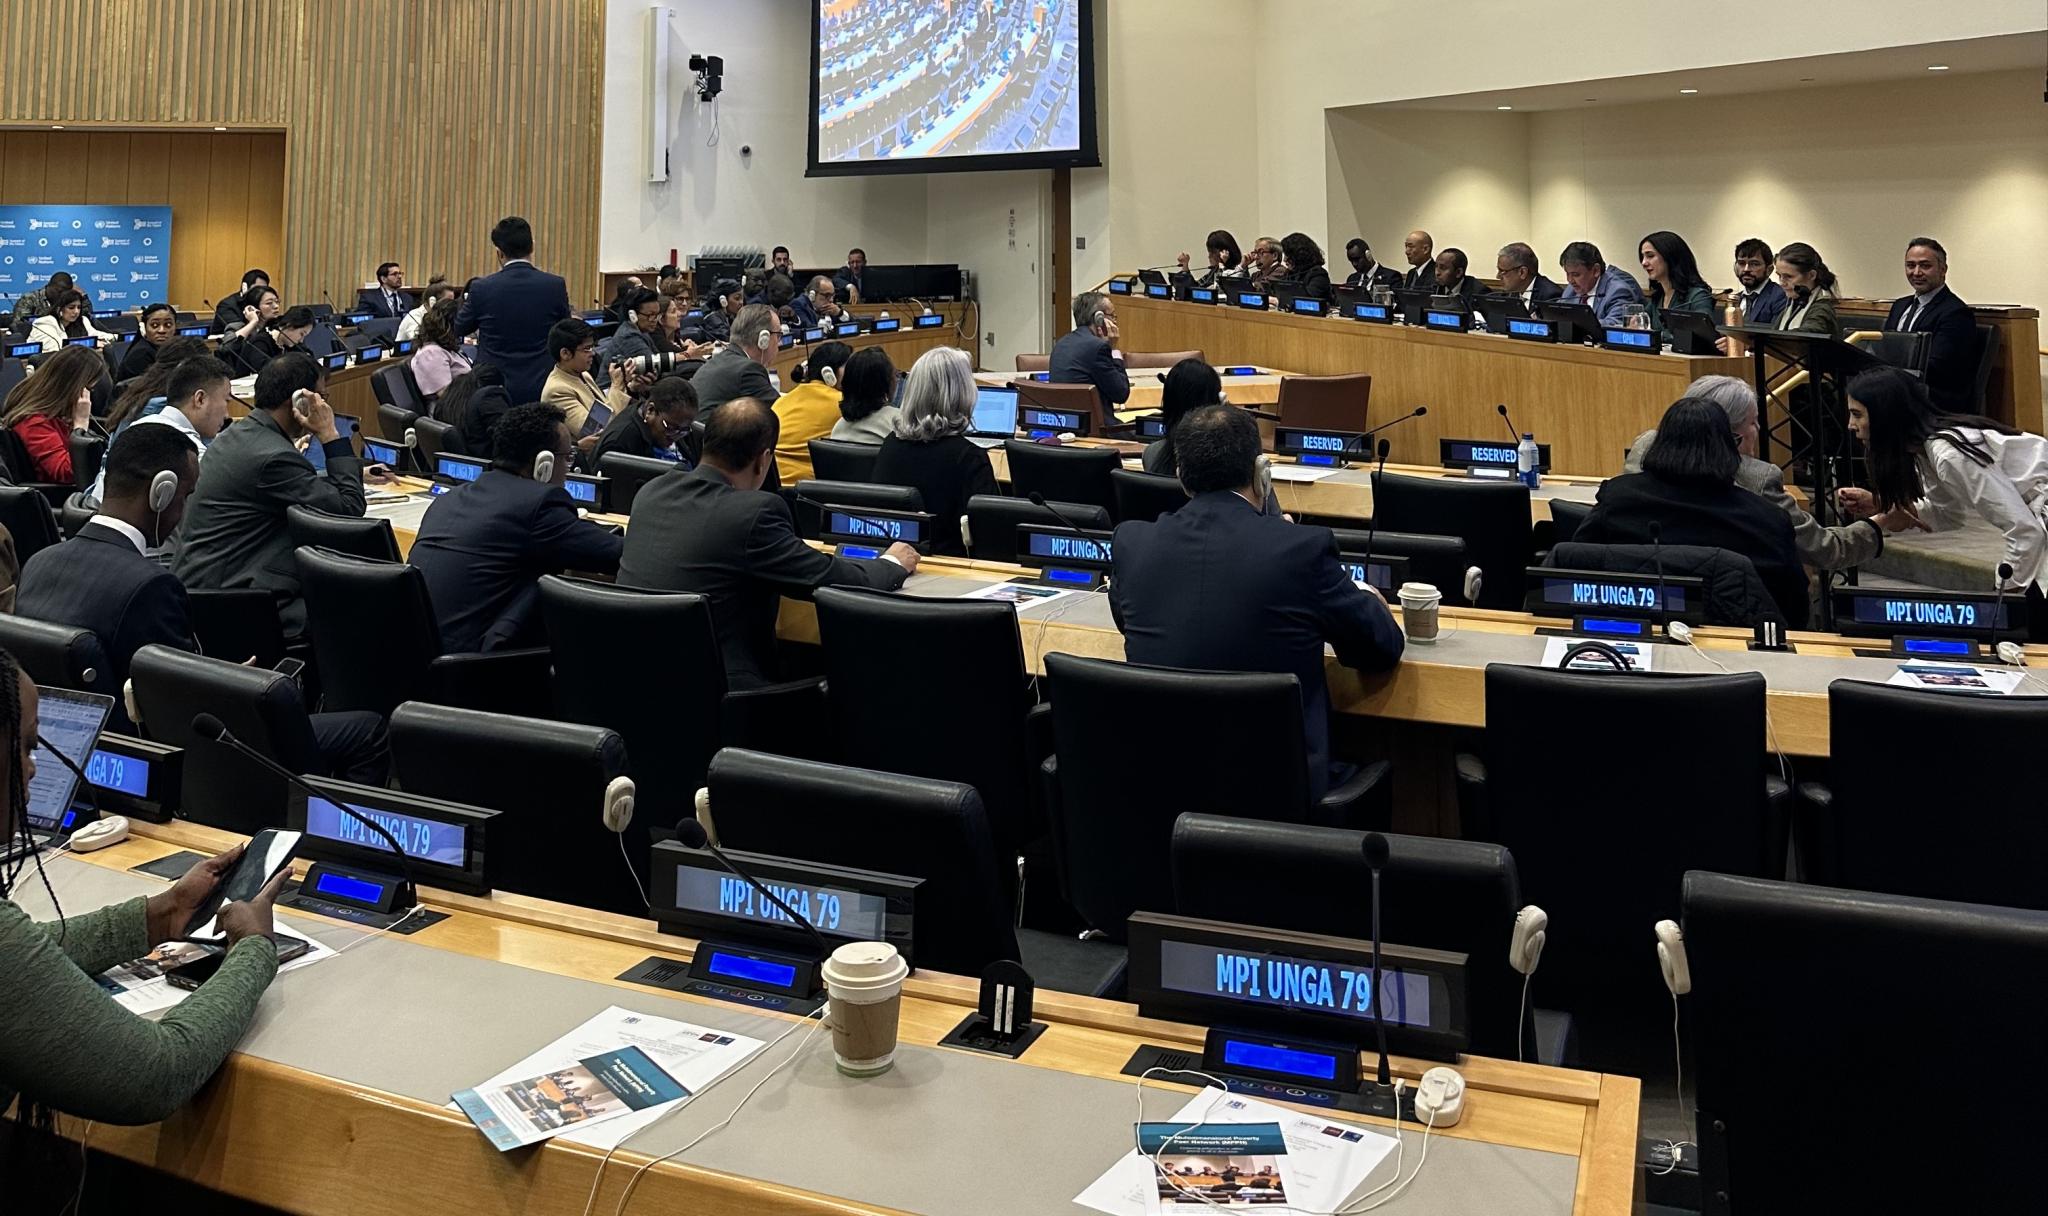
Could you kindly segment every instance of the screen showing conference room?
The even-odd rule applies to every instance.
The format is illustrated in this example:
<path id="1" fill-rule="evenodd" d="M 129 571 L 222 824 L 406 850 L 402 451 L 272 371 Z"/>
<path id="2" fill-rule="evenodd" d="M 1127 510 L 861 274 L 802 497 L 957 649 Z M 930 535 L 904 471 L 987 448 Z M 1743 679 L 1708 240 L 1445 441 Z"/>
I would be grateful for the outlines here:
<path id="1" fill-rule="evenodd" d="M 815 0 L 809 173 L 817 175 L 1096 165 L 1091 0 Z"/>

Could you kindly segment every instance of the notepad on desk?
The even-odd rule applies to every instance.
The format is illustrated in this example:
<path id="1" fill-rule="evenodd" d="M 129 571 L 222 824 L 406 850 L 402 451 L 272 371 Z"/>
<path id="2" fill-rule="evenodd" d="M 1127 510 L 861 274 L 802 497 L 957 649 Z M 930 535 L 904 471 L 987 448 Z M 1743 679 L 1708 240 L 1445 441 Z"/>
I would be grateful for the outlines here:
<path id="1" fill-rule="evenodd" d="M 1298 482 L 1315 482 L 1331 476 L 1341 470 L 1333 467 L 1315 467 L 1291 464 L 1274 463 L 1271 467 L 1271 475 L 1275 481 Z"/>

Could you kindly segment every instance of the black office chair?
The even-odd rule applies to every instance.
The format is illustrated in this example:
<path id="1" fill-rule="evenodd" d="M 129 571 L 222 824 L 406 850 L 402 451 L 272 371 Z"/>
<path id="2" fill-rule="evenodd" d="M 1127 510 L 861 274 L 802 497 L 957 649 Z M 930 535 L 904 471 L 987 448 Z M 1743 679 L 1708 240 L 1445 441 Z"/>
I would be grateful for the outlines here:
<path id="1" fill-rule="evenodd" d="M 35 684 L 118 696 L 120 691 L 98 637 L 87 629 L 15 615 L 0 614 L 0 647 L 14 655 L 23 670 Z"/>
<path id="2" fill-rule="evenodd" d="M 45 548 L 58 544 L 60 540 L 50 498 L 33 485 L 0 485 L 0 523 L 13 538 L 17 557 L 24 565 L 36 553 Z M 11 431 L 0 427 L 0 434 L 12 435 Z"/>
<path id="3" fill-rule="evenodd" d="M 324 548 L 300 547 L 295 552 L 312 646 L 321 673 L 323 710 L 368 710 L 387 716 L 400 702 L 415 700 L 507 712 L 546 713 L 549 708 L 550 654 L 545 648 L 466 654 L 445 654 L 423 573 L 407 564 L 369 559 Z"/>
<path id="4" fill-rule="evenodd" d="M 1692 991 L 1682 999 L 1686 1044 L 1691 1050 L 1704 1212 L 1716 1216 L 1752 1213 L 1945 1211 L 1961 1206 L 1988 1213 L 2034 1210 L 2040 1202 L 2039 1092 L 2029 1081 L 2048 1074 L 2048 985 L 2048 913 L 1820 888 L 1704 873 L 1684 877 L 1682 926 Z M 1941 1064 L 1957 1053 L 1978 1061 L 1956 1110 L 1967 1122 L 1939 1130 L 1922 1160 L 1895 1159 L 1889 1168 L 1831 1168 L 1812 1151 L 1814 1130 L 1871 1128 L 1875 1116 L 1919 1108 L 1931 1119 L 1942 1108 Z M 1796 1100 L 1781 1086 L 1757 1084 L 1762 1077 L 1797 1078 Z M 1635 933 L 1637 958 L 1651 949 L 1649 927 Z"/>
<path id="5" fill-rule="evenodd" d="M 1111 473 L 1122 466 L 1120 452 L 1108 447 L 1052 446 L 1010 438 L 1004 444 L 1013 496 L 1025 500 L 1035 491 L 1051 501 L 1080 503 L 1098 506 L 1114 515 L 1117 505 Z"/>
<path id="6" fill-rule="evenodd" d="M 88 434 L 73 431 L 68 437 L 68 446 L 73 468 L 73 485 L 76 492 L 89 492 L 96 483 L 108 445 L 107 438 L 96 433 Z"/>
<path id="7" fill-rule="evenodd" d="M 413 420 L 411 431 L 415 438 L 414 452 L 426 474 L 431 477 L 437 468 L 438 458 L 441 453 L 467 454 L 458 428 L 422 413 Z"/>
<path id="8" fill-rule="evenodd" d="M 82 491 L 70 495 L 60 508 L 58 514 L 58 528 L 63 540 L 70 540 L 97 513 L 96 507 L 87 505 L 86 493 Z"/>
<path id="9" fill-rule="evenodd" d="M 645 883 L 650 838 L 646 818 L 638 813 L 623 835 L 606 828 L 602 815 L 608 786 L 627 773 L 626 745 L 615 732 L 602 728 L 408 701 L 392 711 L 390 733 L 395 779 L 404 791 L 500 811 L 489 832 L 498 887 L 519 894 L 635 916 L 647 913 L 639 884 Z"/>
<path id="10" fill-rule="evenodd" d="M 382 422 L 386 407 L 398 412 L 416 416 L 425 412 L 425 406 L 413 380 L 408 375 L 409 363 L 394 363 L 379 367 L 370 377 L 372 391 L 379 404 L 379 418 Z M 403 430 L 393 431 L 386 429 L 384 434 L 402 438 Z"/>
<path id="11" fill-rule="evenodd" d="M 1175 816 L 1190 811 L 1384 830 L 1391 816 L 1389 765 L 1377 761 L 1312 805 L 1310 800 L 1299 684 L 1292 674 L 1211 673 L 1145 667 L 1056 653 L 1045 656 L 1051 682 L 1056 755 L 1042 764 L 1055 851 L 1068 901 L 1091 927 L 1122 943 L 1128 916 L 1135 911 L 1168 912 L 1174 905 L 1166 857 Z M 1231 724 L 1216 746 L 1199 745 L 1204 724 Z"/>
<path id="12" fill-rule="evenodd" d="M 873 470 L 880 451 L 880 445 L 825 439 L 811 439 L 807 444 L 816 479 L 827 481 L 869 483 L 873 481 Z"/>
<path id="13" fill-rule="evenodd" d="M 814 540 L 821 534 L 824 505 L 921 513 L 925 506 L 921 492 L 914 487 L 867 483 L 843 482 L 820 479 L 807 479 L 797 482 L 792 491 L 794 499 L 792 509 L 799 535 Z"/>
<path id="14" fill-rule="evenodd" d="M 257 589 L 193 590 L 187 592 L 188 612 L 195 639 L 204 655 L 240 662 L 252 660 L 257 667 L 271 667 L 286 656 L 288 648 L 282 630 L 276 600 L 266 591 Z"/>
<path id="15" fill-rule="evenodd" d="M 1865 329 L 1867 322 L 1860 318 L 1843 319 L 1840 324 L 1845 331 L 1842 336 L 1859 331 L 1873 333 L 1863 344 L 1863 350 L 1887 365 L 1909 371 L 1917 375 L 1924 372 L 1932 335 L 1923 332 L 1871 331 Z"/>
<path id="16" fill-rule="evenodd" d="M 323 764 L 299 686 L 291 678 L 276 671 L 151 644 L 138 650 L 129 671 L 143 730 L 149 738 L 184 749 L 180 816 L 200 823 L 246 834 L 270 827 L 284 827 L 287 785 L 278 777 L 220 742 L 201 738 L 191 729 L 194 716 L 210 712 L 238 739 L 295 773 L 323 773 Z"/>
<path id="17" fill-rule="evenodd" d="M 1550 511 L 1553 528 L 1551 541 L 1553 545 L 1571 543 L 1579 527 L 1591 512 L 1593 504 L 1554 498 L 1550 502 Z"/>
<path id="18" fill-rule="evenodd" d="M 676 462 L 619 452 L 608 452 L 601 458 L 599 473 L 609 480 L 610 508 L 612 513 L 629 515 L 638 492 L 656 478 L 678 470 L 681 466 Z"/>
<path id="19" fill-rule="evenodd" d="M 1437 587 L 1446 604 L 1469 606 L 1464 591 L 1468 566 L 1466 544 L 1460 537 L 1364 529 L 1332 528 L 1342 553 L 1406 558 L 1409 563 L 1409 579 Z"/>
<path id="20" fill-rule="evenodd" d="M 1471 1036 L 1467 1051 L 1476 1055 L 1560 1064 L 1569 1018 L 1557 1013 L 1529 1018 L 1522 999 L 1524 977 L 1507 963 L 1516 914 L 1524 905 L 1513 854 L 1497 845 L 1387 833 L 1390 850 L 1382 879 L 1382 935 L 1384 942 L 1467 954 L 1466 997 Z M 1360 852 L 1364 832 L 1203 814 L 1183 814 L 1174 825 L 1171 852 L 1177 914 L 1210 920 L 1367 940 L 1371 939 L 1370 870 Z"/>
<path id="21" fill-rule="evenodd" d="M 725 744 L 781 751 L 826 746 L 824 691 L 817 678 L 729 692 L 708 600 L 697 594 L 630 589 L 584 580 L 545 575 L 540 581 L 540 603 L 554 653 L 554 715 L 564 720 L 611 728 L 624 740 L 641 812 L 655 830 L 665 829 L 688 815 L 715 752 Z M 664 663 L 621 662 L 617 651 L 620 638 L 660 638 Z"/>
<path id="22" fill-rule="evenodd" d="M 379 431 L 386 440 L 404 448 L 403 460 L 397 471 L 402 473 L 421 472 L 431 475 L 432 469 L 423 470 L 419 463 L 416 450 L 405 441 L 409 431 L 414 431 L 416 421 L 421 415 L 415 411 L 398 406 L 380 404 L 377 413 Z"/>
<path id="23" fill-rule="evenodd" d="M 919 968 L 973 976 L 998 959 L 1022 960 L 1041 989 L 1096 995 L 1111 993 L 1121 980 L 1125 952 L 1109 945 L 1014 928 L 1014 908 L 1005 894 L 1003 854 L 992 836 L 980 796 L 971 785 L 807 761 L 729 747 L 713 757 L 708 782 L 711 817 L 722 846 L 925 879 L 917 898 L 916 963 Z"/>
<path id="24" fill-rule="evenodd" d="M 383 518 L 337 516 L 295 504 L 286 510 L 288 531 L 295 546 L 319 547 L 376 561 L 399 562 L 401 558 L 391 523 Z"/>
<path id="25" fill-rule="evenodd" d="M 1045 831 L 1035 789 L 1037 764 L 1049 753 L 1050 723 L 1039 723 L 1035 749 L 1027 722 L 1034 712 L 1016 611 L 1010 605 L 988 602 L 913 598 L 861 589 L 821 588 L 814 595 L 832 729 L 840 755 L 862 767 L 968 784 L 979 792 L 998 848 L 1011 858 Z M 903 663 L 906 654 L 921 655 L 920 663 Z"/>
<path id="26" fill-rule="evenodd" d="M 1801 783 L 1797 834 L 1802 876 L 1819 884 L 1935 899 L 1953 899 L 2048 910 L 2048 823 L 2032 810 L 2031 793 L 2015 788 L 2015 773 L 2048 735 L 2048 697 L 1975 697 L 1842 680 L 1830 684 L 1828 717 L 1831 752 L 1828 783 Z"/>
<path id="27" fill-rule="evenodd" d="M 1115 503 L 1115 515 L 1119 522 L 1138 521 L 1151 522 L 1163 515 L 1172 513 L 1188 502 L 1188 495 L 1177 477 L 1153 474 L 1119 467 L 1111 471 L 1111 480 Z"/>
<path id="28" fill-rule="evenodd" d="M 1986 324 L 1976 326 L 1979 341 L 1978 359 L 1973 378 L 1972 397 L 1972 411 L 1984 414 L 1989 382 L 1998 361 L 2000 338 L 1999 330 L 1994 326 Z"/>
<path id="29" fill-rule="evenodd" d="M 1494 663 L 1487 667 L 1483 758 L 1458 756 L 1459 802 L 1467 839 L 1491 841 L 1511 849 L 1521 872 L 1524 896 L 1571 932 L 1553 932 L 1533 992 L 1545 1005 L 1572 1013 L 1584 1067 L 1662 1077 L 1671 1060 L 1669 997 L 1647 960 L 1646 927 L 1671 914 L 1680 875 L 1691 868 L 1782 878 L 1787 854 L 1787 790 L 1765 778 L 1765 682 L 1761 675 L 1693 676 L 1570 672 Z M 1622 724 L 1670 724 L 1671 732 L 1636 730 L 1624 741 L 1613 729 Z"/>
<path id="30" fill-rule="evenodd" d="M 1518 482 L 1490 482 L 1374 473 L 1374 519 L 1379 527 L 1394 531 L 1456 536 L 1465 540 L 1468 564 L 1480 567 L 1484 578 L 1476 606 L 1519 610 L 1523 605 L 1525 570 L 1533 561 L 1528 487 Z"/>
<path id="31" fill-rule="evenodd" d="M 1695 606 L 1708 624 L 1748 628 L 1762 620 L 1776 620 L 1792 629 L 1804 629 L 1808 622 L 1803 575 L 1779 583 L 1786 600 L 1776 599 L 1748 557 L 1735 551 L 1706 546 L 1584 543 L 1575 541 L 1555 543 L 1544 558 L 1544 566 L 1573 570 L 1611 572 L 1650 577 L 1693 577 L 1703 581 Z"/>
<path id="32" fill-rule="evenodd" d="M 14 485 L 6 488 L 32 490 L 43 499 L 45 507 L 53 511 L 76 487 L 70 483 L 41 482 L 36 479 L 34 464 L 19 436 L 10 428 L 0 428 L 0 464 L 4 466 Z"/>
<path id="33" fill-rule="evenodd" d="M 1018 562 L 1017 528 L 1026 524 L 1057 528 L 1070 527 L 1061 517 L 1082 528 L 1107 531 L 1113 528 L 1110 512 L 1097 505 L 1048 501 L 1048 507 L 1040 507 L 1026 500 L 998 495 L 974 495 L 967 500 L 963 533 L 970 557 L 976 560 L 1002 562 Z"/>

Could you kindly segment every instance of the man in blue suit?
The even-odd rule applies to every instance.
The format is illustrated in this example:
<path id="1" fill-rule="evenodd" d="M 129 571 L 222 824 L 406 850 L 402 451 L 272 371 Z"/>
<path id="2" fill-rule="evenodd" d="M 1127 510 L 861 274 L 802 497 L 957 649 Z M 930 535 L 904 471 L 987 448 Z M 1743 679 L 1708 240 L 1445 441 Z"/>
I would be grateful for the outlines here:
<path id="1" fill-rule="evenodd" d="M 1324 643 L 1334 646 L 1338 661 L 1365 672 L 1391 669 L 1401 656 L 1405 639 L 1378 593 L 1355 585 L 1339 564 L 1335 538 L 1327 528 L 1293 524 L 1265 511 L 1258 483 L 1259 431 L 1250 413 L 1228 406 L 1205 406 L 1186 415 L 1174 430 L 1178 475 L 1191 501 L 1154 522 L 1125 522 L 1114 532 L 1110 605 L 1131 663 L 1215 671 L 1294 673 L 1301 684 L 1311 799 L 1323 797 L 1332 781 Z"/>
<path id="2" fill-rule="evenodd" d="M 542 575 L 570 570 L 608 575 L 616 573 L 624 542 L 618 533 L 578 517 L 576 504 L 561 487 L 575 450 L 562 410 L 537 404 L 514 407 L 503 415 L 492 433 L 492 465 L 476 481 L 436 500 L 423 518 L 408 560 L 424 574 L 446 653 L 475 653 L 542 642 L 537 583 Z"/>
<path id="3" fill-rule="evenodd" d="M 520 216 L 503 218 L 493 229 L 490 238 L 500 257 L 501 271 L 472 281 L 453 328 L 458 337 L 477 333 L 478 365 L 489 364 L 503 368 L 508 394 L 513 405 L 537 401 L 554 362 L 547 348 L 547 335 L 554 324 L 572 315 L 564 279 L 538 270 L 532 263 L 533 239 L 530 224 Z"/>
<path id="4" fill-rule="evenodd" d="M 401 290 L 406 273 L 398 262 L 388 262 L 379 265 L 376 273 L 377 287 L 360 289 L 358 297 L 358 307 L 371 312 L 377 318 L 401 319 L 415 306 L 413 297 Z"/>
<path id="5" fill-rule="evenodd" d="M 1645 305 L 1645 299 L 1637 281 L 1625 271 L 1607 264 L 1598 248 L 1589 241 L 1568 243 L 1561 256 L 1561 265 L 1568 284 L 1560 298 L 1560 303 L 1583 304 L 1591 306 L 1601 326 L 1621 327 L 1621 310 L 1626 304 Z"/>
<path id="6" fill-rule="evenodd" d="M 1788 297 L 1773 275 L 1775 256 L 1770 246 L 1759 238 L 1748 238 L 1736 245 L 1734 256 L 1734 268 L 1739 285 L 1732 302 L 1741 309 L 1742 325 L 1771 326 L 1788 305 Z"/>
<path id="7" fill-rule="evenodd" d="M 1121 353 L 1117 348 L 1118 335 L 1115 299 L 1103 293 L 1090 291 L 1075 296 L 1072 312 L 1076 328 L 1058 339 L 1050 352 L 1049 379 L 1053 384 L 1091 384 L 1096 388 L 1106 424 L 1114 422 L 1113 410 L 1130 399 L 1130 384 Z"/>

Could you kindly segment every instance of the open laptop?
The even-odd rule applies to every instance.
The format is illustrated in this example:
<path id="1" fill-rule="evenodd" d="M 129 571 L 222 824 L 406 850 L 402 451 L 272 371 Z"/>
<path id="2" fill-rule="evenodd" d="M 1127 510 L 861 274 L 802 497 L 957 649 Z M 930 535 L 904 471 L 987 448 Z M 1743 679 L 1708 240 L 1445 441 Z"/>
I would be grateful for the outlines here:
<path id="1" fill-rule="evenodd" d="M 39 686 L 41 736 L 83 769 L 112 711 L 113 698 L 107 695 Z M 44 847 L 64 844 L 84 817 L 74 803 L 78 782 L 76 775 L 39 742 L 34 754 L 36 774 L 27 789 L 27 817 L 31 835 Z"/>
<path id="2" fill-rule="evenodd" d="M 993 448 L 1016 434 L 1017 427 L 1018 391 L 1013 387 L 984 385 L 978 387 L 970 431 L 970 441 L 983 448 Z"/>

